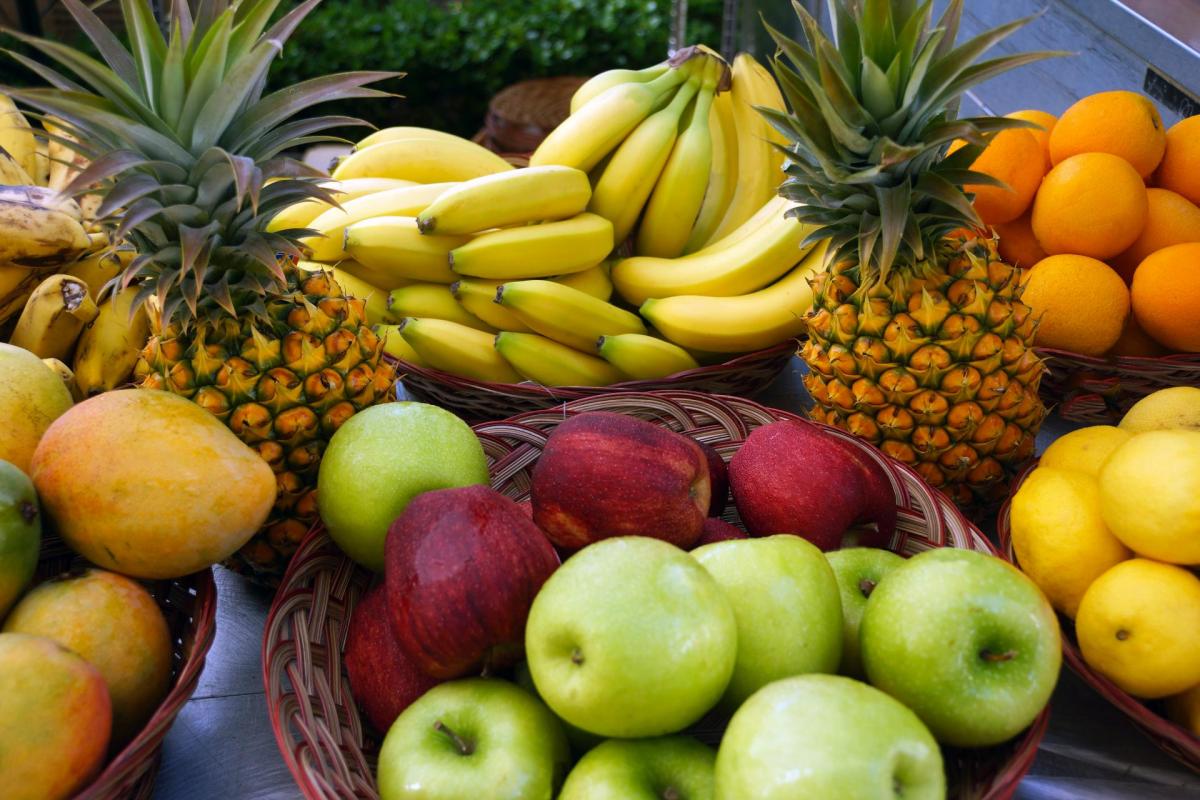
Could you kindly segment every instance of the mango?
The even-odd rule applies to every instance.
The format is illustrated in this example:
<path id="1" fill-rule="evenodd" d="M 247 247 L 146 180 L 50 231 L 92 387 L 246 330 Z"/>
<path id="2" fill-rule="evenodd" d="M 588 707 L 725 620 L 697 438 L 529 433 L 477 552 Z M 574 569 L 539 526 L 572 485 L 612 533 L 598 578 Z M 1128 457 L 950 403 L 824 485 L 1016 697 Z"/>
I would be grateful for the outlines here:
<path id="1" fill-rule="evenodd" d="M 8 462 L 0 460 L 0 619 L 1 621 L 33 576 L 37 563 L 41 539 L 41 518 L 37 497 L 30 479 L 20 470 Z"/>
<path id="2" fill-rule="evenodd" d="M 130 389 L 103 393 L 78 404 L 52 424 L 37 447 L 31 463 L 31 475 L 45 511 L 67 545 L 101 568 L 144 579 L 170 579 L 202 570 L 232 555 L 261 527 L 274 503 L 277 485 L 271 468 L 212 414 L 188 400 L 165 391 Z"/>
<path id="3" fill-rule="evenodd" d="M 5 343 L 0 343 L 0 421 L 0 460 L 8 461 L 24 472 L 29 472 L 31 458 L 40 439 L 50 424 L 72 406 L 72 398 L 62 379 L 31 352 Z"/>

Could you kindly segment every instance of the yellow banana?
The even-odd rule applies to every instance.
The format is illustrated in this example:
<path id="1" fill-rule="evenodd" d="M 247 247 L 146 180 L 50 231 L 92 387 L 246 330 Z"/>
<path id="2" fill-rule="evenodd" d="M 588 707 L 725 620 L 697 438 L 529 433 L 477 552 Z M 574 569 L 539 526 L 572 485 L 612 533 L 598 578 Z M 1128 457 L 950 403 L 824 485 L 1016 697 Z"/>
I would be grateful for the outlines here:
<path id="1" fill-rule="evenodd" d="M 600 175 L 587 210 L 613 221 L 615 243 L 623 243 L 632 230 L 668 159 L 677 137 L 680 117 L 698 91 L 698 81 L 689 79 L 676 93 L 666 107 L 650 115 L 621 143 Z"/>
<path id="2" fill-rule="evenodd" d="M 383 351 L 393 357 L 417 366 L 428 366 L 402 336 L 397 325 L 381 325 L 378 329 L 378 334 L 383 341 Z"/>
<path id="3" fill-rule="evenodd" d="M 806 315 L 812 307 L 814 295 L 809 282 L 823 264 L 826 249 L 824 245 L 816 248 L 786 276 L 771 286 L 753 293 L 732 297 L 678 296 L 648 300 L 641 307 L 641 313 L 667 338 L 682 347 L 710 352 L 733 353 L 747 352 L 772 346 L 804 332 Z"/>
<path id="4" fill-rule="evenodd" d="M 624 380 L 625 376 L 603 359 L 580 352 L 546 337 L 529 333 L 502 332 L 495 337 L 495 350 L 526 379 L 545 386 L 605 386 Z"/>
<path id="5" fill-rule="evenodd" d="M 672 343 L 653 336 L 638 334 L 622 334 L 599 337 L 598 348 L 599 355 L 622 372 L 637 380 L 654 380 L 699 367 L 698 362 L 684 349 Z"/>
<path id="6" fill-rule="evenodd" d="M 348 257 L 344 249 L 345 229 L 349 226 L 367 219 L 384 216 L 397 216 L 414 217 L 444 192 L 458 184 L 451 182 L 410 186 L 373 193 L 341 203 L 342 208 L 333 208 L 324 212 L 310 222 L 307 227 L 318 232 L 319 236 L 303 238 L 300 242 L 312 250 L 311 260 L 330 262 L 339 261 Z"/>
<path id="7" fill-rule="evenodd" d="M 722 237 L 713 241 L 696 252 L 713 253 L 727 249 L 750 236 L 763 227 L 766 223 L 780 218 L 794 204 L 785 197 L 775 196 L 764 205 L 740 226 Z"/>
<path id="8" fill-rule="evenodd" d="M 338 267 L 310 261 L 300 261 L 296 267 L 307 272 L 314 272 L 320 270 L 331 273 L 335 282 L 339 284 L 344 294 L 363 301 L 366 320 L 368 325 L 377 325 L 385 322 L 388 315 L 387 292 L 363 279 L 353 275 Z"/>
<path id="9" fill-rule="evenodd" d="M 32 186 L 0 186 L 0 260 L 27 266 L 62 265 L 74 260 L 90 248 L 90 241 L 81 221 L 81 213 L 77 202 L 44 188 Z"/>
<path id="10" fill-rule="evenodd" d="M 731 97 L 737 138 L 738 158 L 738 174 L 733 195 L 721 223 L 712 235 L 717 239 L 738 227 L 775 194 L 784 177 L 782 172 L 783 154 L 771 143 L 786 144 L 780 136 L 753 106 L 760 106 L 786 111 L 780 91 L 771 74 L 749 54 L 741 53 L 734 59 Z"/>
<path id="11" fill-rule="evenodd" d="M 43 363 L 61 378 L 75 402 L 79 402 L 85 398 L 80 392 L 73 373 L 69 366 L 62 361 L 56 358 L 43 358 Z"/>
<path id="12" fill-rule="evenodd" d="M 459 303 L 470 313 L 490 326 L 498 330 L 521 332 L 533 332 L 530 328 L 522 322 L 518 316 L 495 302 L 496 290 L 504 282 L 495 280 L 463 278 L 450 285 L 450 290 Z"/>
<path id="13" fill-rule="evenodd" d="M 37 139 L 36 144 L 36 164 L 37 172 L 32 176 L 37 186 L 48 187 L 50 166 L 48 150 L 48 142 L 41 139 Z"/>
<path id="14" fill-rule="evenodd" d="M 515 313 L 528 327 L 545 336 L 584 352 L 594 352 L 600 336 L 624 333 L 646 333 L 645 326 L 638 316 L 576 289 L 547 280 L 524 280 L 504 284 L 497 288 L 496 302 Z"/>
<path id="15" fill-rule="evenodd" d="M 670 67 L 666 62 L 662 62 L 640 70 L 624 69 L 610 69 L 591 77 L 578 88 L 571 98 L 569 109 L 572 115 L 593 99 L 612 87 L 624 83 L 646 83 L 664 74 Z"/>
<path id="16" fill-rule="evenodd" d="M 513 166 L 494 153 L 469 140 L 454 137 L 450 138 L 410 138 L 384 141 L 353 153 L 338 164 L 332 175 L 335 180 L 365 177 L 385 177 L 425 183 L 467 180 L 489 174 L 514 170 Z"/>
<path id="17" fill-rule="evenodd" d="M 579 272 L 599 264 L 614 247 L 612 224 L 602 216 L 585 212 L 567 220 L 532 225 L 483 233 L 451 251 L 449 263 L 456 273 L 476 277 L 503 279 L 518 279 L 544 277 Z"/>
<path id="18" fill-rule="evenodd" d="M 410 280 L 450 284 L 459 277 L 449 268 L 449 255 L 454 249 L 466 243 L 466 237 L 434 235 L 422 235 L 419 231 L 414 217 L 387 216 L 367 219 L 346 228 L 346 250 L 352 258 L 373 271 Z"/>
<path id="19" fill-rule="evenodd" d="M 358 178 L 344 181 L 333 181 L 323 182 L 322 186 L 333 192 L 339 204 L 367 195 L 388 190 L 416 186 L 415 182 L 383 178 Z M 267 227 L 267 231 L 276 231 L 305 228 L 323 213 L 335 207 L 318 199 L 309 199 L 294 204 L 282 210 L 272 218 Z"/>
<path id="20" fill-rule="evenodd" d="M 398 327 L 400 334 L 426 364 L 441 371 L 486 382 L 497 383 L 519 383 L 521 378 L 508 362 L 498 354 L 493 344 L 493 335 L 454 322 L 432 319 L 405 318 Z"/>
<path id="21" fill-rule="evenodd" d="M 56 274 L 43 281 L 29 297 L 10 338 L 10 343 L 30 351 L 42 358 L 68 359 L 84 326 L 96 318 L 99 310 L 90 295 L 87 284 L 76 278 L 63 274 Z"/>
<path id="22" fill-rule="evenodd" d="M 584 211 L 591 196 L 591 188 L 587 174 L 570 167 L 549 166 L 532 167 L 484 176 L 464 182 L 442 194 L 417 215 L 418 226 L 423 233 L 456 234 L 471 234 L 494 228 L 572 217 Z"/>
<path id="23" fill-rule="evenodd" d="M 37 161 L 37 142 L 31 126 L 24 115 L 7 95 L 0 94 L 0 147 L 11 155 L 28 175 L 35 176 L 39 173 Z"/>
<path id="24" fill-rule="evenodd" d="M 757 290 L 784 275 L 802 258 L 811 246 L 801 250 L 801 243 L 814 228 L 790 218 L 779 216 L 767 222 L 745 238 L 727 247 L 711 252 L 706 250 L 676 259 L 657 259 L 649 257 L 635 257 L 619 261 L 613 269 L 613 280 L 617 290 L 628 302 L 637 305 L 650 298 L 663 298 L 678 295 L 732 296 Z"/>
<path id="25" fill-rule="evenodd" d="M 495 333 L 496 329 L 468 311 L 456 298 L 450 287 L 443 284 L 429 283 L 415 283 L 393 291 L 388 297 L 388 321 L 395 322 L 407 317 L 430 318 L 455 322 L 484 332 Z"/>
<path id="26" fill-rule="evenodd" d="M 34 185 L 35 181 L 13 157 L 6 151 L 0 148 L 0 184 L 13 186 L 24 185 Z"/>
<path id="27" fill-rule="evenodd" d="M 620 83 L 603 91 L 560 124 L 543 140 L 530 158 L 530 166 L 553 164 L 573 167 L 588 172 L 624 140 L 653 110 L 661 98 L 690 76 L 691 69 L 686 62 L 645 83 L 636 82 Z"/>
<path id="28" fill-rule="evenodd" d="M 336 263 L 336 267 L 339 271 L 364 281 L 368 284 L 383 290 L 385 295 L 392 290 L 411 283 L 409 280 L 368 268 L 353 259 L 344 259 Z M 326 263 L 324 262 L 310 262 L 314 263 Z"/>
<path id="29" fill-rule="evenodd" d="M 723 219 L 736 187 L 738 176 L 738 156 L 737 137 L 733 114 L 732 95 L 729 91 L 716 95 L 710 110 L 709 128 L 712 141 L 712 152 L 710 172 L 704 199 L 683 251 L 689 253 L 702 249 L 713 240 L 713 235 Z"/>
<path id="30" fill-rule="evenodd" d="M 77 138 L 63 126 L 62 122 L 56 118 L 48 117 L 43 122 L 47 132 L 66 141 L 49 140 L 47 153 L 50 161 L 47 187 L 55 191 L 62 191 L 89 163 L 86 157 L 71 147 L 67 142 L 78 142 Z"/>
<path id="31" fill-rule="evenodd" d="M 113 389 L 129 380 L 150 335 L 150 329 L 145 304 L 131 317 L 131 307 L 137 289 L 130 288 L 111 296 L 100 304 L 98 316 L 85 327 L 78 340 L 73 365 L 73 370 L 81 393 L 88 397 Z"/>
<path id="32" fill-rule="evenodd" d="M 0 263 L 0 325 L 21 313 L 29 297 L 43 279 L 56 271 L 55 267 L 31 268 L 9 263 Z"/>
<path id="33" fill-rule="evenodd" d="M 591 268 L 571 274 L 553 278 L 555 282 L 584 292 L 603 301 L 608 301 L 611 297 L 613 290 L 613 285 L 610 277 L 611 265 L 608 261 Z"/>
<path id="34" fill-rule="evenodd" d="M 84 282 L 88 287 L 90 296 L 94 301 L 99 299 L 103 287 L 111 280 L 121 274 L 124 268 L 128 266 L 136 255 L 134 249 L 125 247 L 116 250 L 104 249 L 89 254 L 83 258 L 69 265 L 64 269 L 65 273 Z"/>
<path id="35" fill-rule="evenodd" d="M 378 130 L 361 140 L 354 146 L 353 151 L 357 152 L 379 143 L 404 139 L 437 139 L 457 141 L 462 141 L 462 138 L 453 134 L 434 129 L 414 126 L 397 126 Z"/>

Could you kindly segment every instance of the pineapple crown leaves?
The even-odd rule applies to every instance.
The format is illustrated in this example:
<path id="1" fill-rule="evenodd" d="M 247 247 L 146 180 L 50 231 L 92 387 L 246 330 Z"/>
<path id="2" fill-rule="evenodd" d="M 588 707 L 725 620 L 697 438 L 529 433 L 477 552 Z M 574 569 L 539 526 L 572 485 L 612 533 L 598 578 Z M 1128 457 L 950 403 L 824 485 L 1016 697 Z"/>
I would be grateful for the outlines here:
<path id="1" fill-rule="evenodd" d="M 101 56 L 99 60 L 60 43 L 12 31 L 7 32 L 42 54 L 52 66 L 8 50 L 9 56 L 41 77 L 49 87 L 5 90 L 44 118 L 53 116 L 63 136 L 47 135 L 93 160 L 64 191 L 73 195 L 98 191 L 106 196 L 99 212 L 115 240 L 128 239 L 140 254 L 108 288 L 136 286 L 135 307 L 154 295 L 160 304 L 163 326 L 178 323 L 185 330 L 194 319 L 246 313 L 266 322 L 266 300 L 286 289 L 287 279 L 279 257 L 299 258 L 298 231 L 267 232 L 267 224 L 281 209 L 310 197 L 337 205 L 321 173 L 286 153 L 313 143 L 346 141 L 327 133 L 331 128 L 370 125 L 349 116 L 294 117 L 327 100 L 393 97 L 367 85 L 403 75 L 395 72 L 354 72 L 322 76 L 267 94 L 268 68 L 295 29 L 322 0 L 306 0 L 270 24 L 281 0 L 171 0 L 163 34 L 148 0 L 119 0 L 129 41 L 128 49 L 82 0 L 61 0 Z"/>
<path id="2" fill-rule="evenodd" d="M 830 240 L 829 258 L 853 258 L 861 267 L 864 288 L 887 279 L 894 266 L 911 266 L 935 254 L 933 245 L 954 228 L 983 226 L 962 187 L 966 184 L 1005 186 L 1002 182 L 969 168 L 991 137 L 1003 130 L 1037 125 L 1014 119 L 990 117 L 957 118 L 958 99 L 971 87 L 1011 69 L 1063 53 L 1045 51 L 1013 54 L 980 61 L 980 56 L 1035 17 L 1014 20 L 955 46 L 963 0 L 951 0 L 937 23 L 931 26 L 932 0 L 827 0 L 835 36 L 832 42 L 805 8 L 792 0 L 807 44 L 802 45 L 763 22 L 778 47 L 771 64 L 791 113 L 761 107 L 757 109 L 786 140 L 786 179 L 779 192 L 799 204 L 787 214 L 817 227 L 808 240 Z M 948 146 L 958 139 L 967 143 L 947 156 Z"/>

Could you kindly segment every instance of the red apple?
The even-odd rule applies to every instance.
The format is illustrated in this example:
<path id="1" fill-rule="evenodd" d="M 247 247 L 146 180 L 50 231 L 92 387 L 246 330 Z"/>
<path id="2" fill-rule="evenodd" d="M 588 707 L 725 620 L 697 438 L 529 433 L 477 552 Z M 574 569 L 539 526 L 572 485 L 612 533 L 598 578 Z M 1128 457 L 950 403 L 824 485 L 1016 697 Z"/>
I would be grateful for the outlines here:
<path id="1" fill-rule="evenodd" d="M 603 539 L 622 536 L 642 536 L 660 539 L 686 549 L 699 537 L 710 503 L 709 471 L 703 451 L 694 440 L 635 417 L 605 412 L 594 412 L 577 415 L 558 426 L 550 436 L 532 474 L 531 491 L 535 523 L 558 546 L 574 550 Z"/>
<path id="2" fill-rule="evenodd" d="M 717 517 L 710 517 L 705 520 L 701 536 L 690 549 L 695 549 L 701 546 L 721 541 L 748 538 L 747 534 L 739 528 Z"/>
<path id="3" fill-rule="evenodd" d="M 483 667 L 490 670 L 514 664 L 523 654 L 524 625 L 533 600 L 541 586 L 560 563 L 548 540 L 516 503 L 488 487 L 470 486 L 433 491 L 417 496 L 390 526 L 385 545 L 385 571 L 390 620 L 398 644 L 423 672 L 438 678 L 456 678 Z"/>
<path id="4" fill-rule="evenodd" d="M 702 442 L 698 442 L 706 458 L 709 467 L 710 491 L 711 496 L 710 505 L 707 513 L 708 517 L 719 517 L 724 511 L 727 505 L 729 493 L 728 473 L 725 461 L 714 447 Z"/>
<path id="5" fill-rule="evenodd" d="M 895 530 L 897 514 L 892 486 L 882 467 L 852 445 L 812 424 L 788 420 L 772 423 L 754 430 L 728 465 L 733 497 L 747 530 L 755 537 L 785 532 L 800 535 L 824 550 L 838 549 L 849 529 L 864 522 L 875 527 L 862 531 L 856 545 L 882 547 L 889 542 Z"/>
<path id="6" fill-rule="evenodd" d="M 351 615 L 347 633 L 344 660 L 352 694 L 374 728 L 381 733 L 386 733 L 397 716 L 413 702 L 440 681 L 423 674 L 404 653 L 396 642 L 387 615 L 387 597 L 384 585 L 380 584 L 370 589 L 361 599 Z"/>

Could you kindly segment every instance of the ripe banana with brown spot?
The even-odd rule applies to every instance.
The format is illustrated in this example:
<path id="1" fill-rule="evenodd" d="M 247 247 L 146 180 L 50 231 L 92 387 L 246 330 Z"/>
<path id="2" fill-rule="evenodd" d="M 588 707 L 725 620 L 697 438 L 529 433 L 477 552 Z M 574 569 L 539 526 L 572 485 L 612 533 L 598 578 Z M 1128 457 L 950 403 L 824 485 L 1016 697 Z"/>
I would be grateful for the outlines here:
<path id="1" fill-rule="evenodd" d="M 599 336 L 626 333 L 646 333 L 645 325 L 638 316 L 576 289 L 547 280 L 526 280 L 506 283 L 496 289 L 496 302 L 514 313 L 530 328 L 536 332 L 581 351 L 594 353 Z"/>
<path id="2" fill-rule="evenodd" d="M 115 250 L 102 249 L 92 253 L 66 267 L 63 272 L 85 282 L 89 289 L 89 293 L 93 300 L 98 300 L 105 285 L 120 274 L 131 262 L 137 253 L 131 248 L 124 247 Z"/>
<path id="3" fill-rule="evenodd" d="M 82 212 L 75 201 L 44 188 L 32 186 L 0 186 L 0 260 L 27 266 L 63 265 L 75 260 L 90 248 L 91 242 L 81 222 Z"/>
<path id="4" fill-rule="evenodd" d="M 454 322 L 432 319 L 405 318 L 398 327 L 398 331 L 428 366 L 452 374 L 492 383 L 518 383 L 522 378 L 495 349 L 492 335 Z"/>
<path id="5" fill-rule="evenodd" d="M 35 179 L 27 173 L 18 161 L 6 151 L 0 148 L 0 184 L 14 186 L 35 184 Z"/>
<path id="6" fill-rule="evenodd" d="M 60 377 L 70 393 L 74 402 L 79 402 L 86 398 L 80 392 L 72 370 L 69 366 L 62 361 L 56 358 L 44 358 L 43 361 L 52 371 Z"/>
<path id="7" fill-rule="evenodd" d="M 99 307 L 99 312 L 95 319 L 86 326 L 79 337 L 72 367 L 81 393 L 87 397 L 116 388 L 129 380 L 150 335 L 150 326 L 146 305 L 142 305 L 132 317 L 130 312 L 137 289 L 132 287 L 107 298 Z"/>
<path id="8" fill-rule="evenodd" d="M 538 334 L 507 332 L 502 332 L 495 337 L 495 349 L 519 373 L 527 379 L 545 386 L 605 386 L 625 380 L 626 376 L 603 359 L 580 352 L 570 347 Z"/>
<path id="9" fill-rule="evenodd" d="M 30 295 L 46 277 L 57 271 L 55 267 L 30 268 L 9 263 L 0 263 L 0 326 L 21 313 Z"/>
<path id="10" fill-rule="evenodd" d="M 37 142 L 32 128 L 23 113 L 18 109 L 9 96 L 0 93 L 0 147 L 9 154 L 32 179 L 39 172 L 37 151 Z"/>
<path id="11" fill-rule="evenodd" d="M 42 358 L 68 359 L 85 325 L 95 319 L 98 313 L 97 305 L 90 296 L 87 283 L 66 274 L 56 274 L 42 281 L 29 297 L 10 338 L 10 343 L 28 350 Z"/>
<path id="12" fill-rule="evenodd" d="M 344 248 L 346 227 L 371 218 L 389 216 L 414 217 L 446 191 L 458 185 L 455 181 L 434 184 L 415 185 L 376 192 L 341 203 L 342 208 L 331 208 L 310 221 L 307 227 L 318 232 L 319 236 L 309 237 L 300 240 L 302 244 L 311 249 L 311 260 L 334 263 L 350 257 Z"/>

